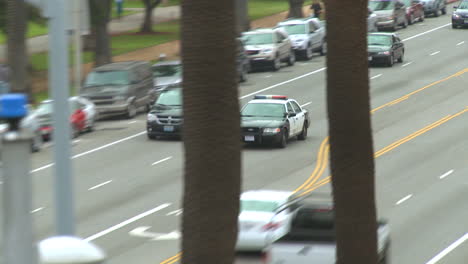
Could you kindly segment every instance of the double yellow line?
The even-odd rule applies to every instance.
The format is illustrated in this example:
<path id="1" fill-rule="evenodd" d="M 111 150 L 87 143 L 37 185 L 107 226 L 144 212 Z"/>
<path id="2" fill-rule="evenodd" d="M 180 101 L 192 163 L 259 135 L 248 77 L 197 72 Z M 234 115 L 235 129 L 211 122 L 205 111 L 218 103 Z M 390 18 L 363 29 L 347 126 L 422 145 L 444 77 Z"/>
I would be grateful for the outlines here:
<path id="1" fill-rule="evenodd" d="M 298 193 L 299 197 L 305 195 L 330 182 L 332 176 L 328 176 L 319 181 L 319 179 L 328 165 L 329 143 L 329 137 L 327 136 L 321 143 L 317 156 L 317 162 L 313 172 L 304 183 L 294 190 L 294 193 Z M 468 112 L 468 107 L 463 110 L 455 114 L 447 116 L 413 133 L 389 145 L 374 153 L 374 157 L 376 158 L 419 136 L 435 128 L 456 117 Z M 373 114 L 377 111 L 389 106 L 395 105 L 408 99 L 412 96 L 425 90 L 431 87 L 468 72 L 468 68 L 456 73 L 438 81 L 432 83 L 392 101 L 373 109 L 370 113 Z M 173 264 L 180 260 L 183 252 L 180 252 L 160 263 L 161 264 Z"/>

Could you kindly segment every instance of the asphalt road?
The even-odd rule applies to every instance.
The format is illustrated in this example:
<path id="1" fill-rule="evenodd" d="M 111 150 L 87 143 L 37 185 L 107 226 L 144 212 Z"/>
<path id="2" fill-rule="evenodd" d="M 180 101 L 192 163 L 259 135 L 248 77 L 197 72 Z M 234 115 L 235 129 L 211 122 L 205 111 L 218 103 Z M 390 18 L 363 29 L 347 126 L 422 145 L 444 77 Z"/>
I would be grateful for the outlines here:
<path id="1" fill-rule="evenodd" d="M 450 16 L 436 17 L 399 31 L 406 44 L 405 62 L 392 68 L 372 67 L 370 71 L 373 115 L 374 145 L 377 157 L 377 199 L 379 215 L 389 219 L 392 230 L 392 263 L 405 264 L 434 264 L 429 260 L 441 258 L 440 263 L 463 263 L 468 256 L 466 242 L 468 207 L 466 203 L 468 182 L 463 176 L 467 173 L 468 143 L 466 132 L 468 117 L 467 106 L 468 92 L 465 87 L 468 79 L 468 63 L 465 59 L 468 46 L 467 30 L 452 30 L 448 24 Z M 180 223 L 180 204 L 182 196 L 183 144 L 176 140 L 148 141 L 145 134 L 145 116 L 141 115 L 134 120 L 115 120 L 100 122 L 95 132 L 81 136 L 73 146 L 76 205 L 77 234 L 101 246 L 110 257 L 109 263 L 117 264 L 130 263 L 177 263 L 179 248 L 177 233 Z M 311 183 L 308 189 L 314 189 L 320 183 L 325 184 L 315 192 L 328 191 L 326 157 L 320 147 L 327 134 L 324 58 L 316 55 L 310 62 L 299 62 L 293 67 L 283 67 L 278 73 L 260 72 L 251 74 L 249 82 L 240 86 L 241 105 L 245 103 L 257 92 L 264 93 L 284 94 L 296 99 L 310 111 L 312 120 L 308 139 L 304 142 L 292 140 L 286 149 L 273 149 L 266 147 L 250 147 L 243 150 L 243 189 L 272 189 L 295 190 L 304 182 Z M 54 234 L 53 171 L 51 165 L 51 148 L 47 148 L 40 153 L 33 155 L 32 174 L 34 190 L 33 212 L 37 240 Z M 259 255 L 239 255 L 236 264 L 260 263 Z M 312 173 L 317 166 L 319 173 Z"/>

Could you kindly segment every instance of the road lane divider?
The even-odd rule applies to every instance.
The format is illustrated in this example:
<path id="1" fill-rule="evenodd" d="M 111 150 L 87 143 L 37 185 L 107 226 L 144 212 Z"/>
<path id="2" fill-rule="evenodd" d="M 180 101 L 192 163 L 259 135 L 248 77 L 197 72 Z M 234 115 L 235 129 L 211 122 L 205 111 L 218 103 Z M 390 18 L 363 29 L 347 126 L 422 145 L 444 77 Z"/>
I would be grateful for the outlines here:
<path id="1" fill-rule="evenodd" d="M 468 233 L 464 233 L 466 234 L 464 235 L 460 238 L 445 249 L 435 256 L 430 260 L 427 262 L 425 263 L 428 264 L 435 264 L 437 263 L 444 257 L 467 240 L 468 240 Z"/>
<path id="2" fill-rule="evenodd" d="M 313 184 L 313 183 L 322 175 L 318 173 L 320 172 L 322 167 L 326 166 L 328 155 L 324 155 L 325 151 L 328 154 L 327 150 L 329 147 L 328 141 L 329 137 L 326 137 L 321 144 L 319 150 L 317 157 L 317 162 L 313 172 L 312 173 L 306 181 L 300 186 L 293 191 L 295 193 L 303 189 L 311 183 Z"/>
<path id="3" fill-rule="evenodd" d="M 404 197 L 398 201 L 397 200 L 396 205 L 399 205 L 411 198 L 412 198 L 412 196 L 414 195 L 410 194 Z"/>
<path id="4" fill-rule="evenodd" d="M 449 171 L 445 173 L 438 178 L 443 179 L 448 176 L 454 172 L 453 168 L 452 170 Z"/>
<path id="5" fill-rule="evenodd" d="M 465 42 L 466 41 L 462 41 L 458 43 L 455 45 L 459 46 L 464 44 Z"/>
<path id="6" fill-rule="evenodd" d="M 162 262 L 159 263 L 161 264 L 171 264 L 179 260 L 182 254 L 180 251 L 179 253 L 178 253 L 175 255 L 167 259 Z"/>
<path id="7" fill-rule="evenodd" d="M 167 157 L 158 161 L 154 162 L 153 164 L 152 162 L 152 166 L 156 165 L 163 162 L 167 161 L 173 158 L 174 157 L 171 156 Z"/>
<path id="8" fill-rule="evenodd" d="M 108 184 L 112 182 L 112 180 L 108 180 L 108 181 L 101 183 L 89 188 L 88 191 L 94 190 Z"/>

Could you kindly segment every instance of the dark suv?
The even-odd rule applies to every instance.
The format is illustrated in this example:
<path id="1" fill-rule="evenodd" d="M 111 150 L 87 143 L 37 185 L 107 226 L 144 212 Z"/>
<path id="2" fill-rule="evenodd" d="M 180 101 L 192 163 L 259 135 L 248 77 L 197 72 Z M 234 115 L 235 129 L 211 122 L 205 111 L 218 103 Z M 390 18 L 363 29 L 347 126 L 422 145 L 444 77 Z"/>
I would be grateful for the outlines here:
<path id="1" fill-rule="evenodd" d="M 464 27 L 468 27 L 468 0 L 463 0 L 458 6 L 454 6 L 455 10 L 452 15 L 452 28 Z"/>
<path id="2" fill-rule="evenodd" d="M 147 116 L 147 135 L 149 139 L 155 139 L 160 136 L 181 136 L 183 122 L 182 99 L 182 87 L 173 88 L 175 87 L 162 90 L 159 96 Z"/>
<path id="3" fill-rule="evenodd" d="M 444 16 L 446 13 L 446 0 L 418 0 L 423 4 L 424 8 L 425 15 L 432 14 L 436 17 L 437 17 L 442 13 Z"/>

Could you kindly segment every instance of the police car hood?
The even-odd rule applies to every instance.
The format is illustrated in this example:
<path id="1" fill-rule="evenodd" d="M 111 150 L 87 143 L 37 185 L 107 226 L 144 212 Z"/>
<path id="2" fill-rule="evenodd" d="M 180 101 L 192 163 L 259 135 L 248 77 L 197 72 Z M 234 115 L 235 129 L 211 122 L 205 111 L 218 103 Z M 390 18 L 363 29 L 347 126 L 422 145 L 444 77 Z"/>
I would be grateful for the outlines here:
<path id="1" fill-rule="evenodd" d="M 274 127 L 274 128 L 282 126 L 284 123 L 284 119 L 282 118 L 262 117 L 243 117 L 241 123 L 242 127 L 258 127 L 262 128 L 267 127 Z"/>

